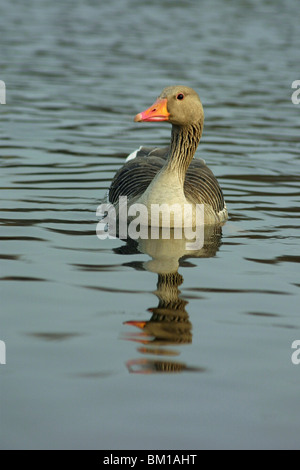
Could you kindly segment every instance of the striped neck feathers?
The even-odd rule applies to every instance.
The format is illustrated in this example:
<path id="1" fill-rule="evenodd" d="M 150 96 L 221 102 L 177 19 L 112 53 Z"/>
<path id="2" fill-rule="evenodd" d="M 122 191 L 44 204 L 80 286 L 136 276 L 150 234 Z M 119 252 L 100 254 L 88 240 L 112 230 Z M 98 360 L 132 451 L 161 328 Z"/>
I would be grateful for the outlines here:
<path id="1" fill-rule="evenodd" d="M 194 156 L 202 134 L 202 123 L 198 121 L 198 123 L 187 126 L 172 125 L 171 144 L 167 162 L 166 171 L 176 172 L 182 181 L 184 181 L 187 170 Z"/>

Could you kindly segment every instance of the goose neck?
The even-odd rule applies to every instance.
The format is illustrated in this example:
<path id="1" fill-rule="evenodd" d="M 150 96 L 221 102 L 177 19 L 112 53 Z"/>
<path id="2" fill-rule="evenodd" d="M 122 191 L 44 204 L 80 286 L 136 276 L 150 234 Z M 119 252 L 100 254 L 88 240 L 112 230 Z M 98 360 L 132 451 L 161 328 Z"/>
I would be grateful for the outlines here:
<path id="1" fill-rule="evenodd" d="M 186 172 L 193 158 L 201 138 L 202 130 L 202 126 L 200 122 L 189 126 L 183 126 L 173 125 L 172 129 L 170 151 L 169 153 L 166 170 L 178 173 L 178 175 L 183 183 L 185 178 Z"/>

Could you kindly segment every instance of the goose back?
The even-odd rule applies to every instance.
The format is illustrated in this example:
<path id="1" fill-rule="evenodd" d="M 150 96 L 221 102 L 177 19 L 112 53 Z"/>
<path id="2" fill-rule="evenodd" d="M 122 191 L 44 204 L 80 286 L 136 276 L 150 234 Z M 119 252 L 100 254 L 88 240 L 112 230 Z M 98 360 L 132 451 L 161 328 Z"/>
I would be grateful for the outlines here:
<path id="1" fill-rule="evenodd" d="M 109 202 L 116 204 L 120 196 L 126 196 L 130 199 L 142 195 L 146 190 L 156 175 L 166 163 L 169 152 L 169 147 L 157 148 L 141 147 L 136 153 L 136 157 L 128 162 L 122 167 L 118 171 L 113 179 L 109 192 Z M 206 204 L 211 206 L 217 214 L 225 209 L 225 203 L 223 194 L 217 180 L 210 169 L 206 165 L 204 161 L 200 159 L 194 158 L 191 163 L 187 171 L 184 184 L 184 193 L 189 203 L 194 204 Z"/>

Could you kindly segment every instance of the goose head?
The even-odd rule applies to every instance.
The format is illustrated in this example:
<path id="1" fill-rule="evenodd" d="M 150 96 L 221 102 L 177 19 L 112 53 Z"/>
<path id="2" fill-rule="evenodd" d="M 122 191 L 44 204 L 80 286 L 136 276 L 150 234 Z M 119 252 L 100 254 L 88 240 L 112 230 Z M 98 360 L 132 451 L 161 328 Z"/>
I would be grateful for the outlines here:
<path id="1" fill-rule="evenodd" d="M 204 119 L 204 111 L 199 97 L 195 90 L 186 86 L 177 85 L 175 86 L 170 86 L 165 88 L 155 102 L 149 108 L 135 116 L 134 121 L 137 122 L 150 122 L 167 121 L 176 126 L 180 126 L 182 127 L 194 125 L 200 123 L 202 128 L 202 126 Z"/>

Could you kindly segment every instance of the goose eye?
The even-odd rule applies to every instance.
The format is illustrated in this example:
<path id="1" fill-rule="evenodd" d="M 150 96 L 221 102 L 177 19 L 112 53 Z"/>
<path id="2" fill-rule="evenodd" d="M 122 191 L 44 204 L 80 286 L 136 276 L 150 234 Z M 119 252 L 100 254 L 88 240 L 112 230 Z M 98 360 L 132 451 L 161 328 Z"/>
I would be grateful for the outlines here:
<path id="1" fill-rule="evenodd" d="M 184 99 L 184 95 L 181 93 L 179 93 L 176 98 L 178 99 L 176 100 L 183 100 Z"/>

